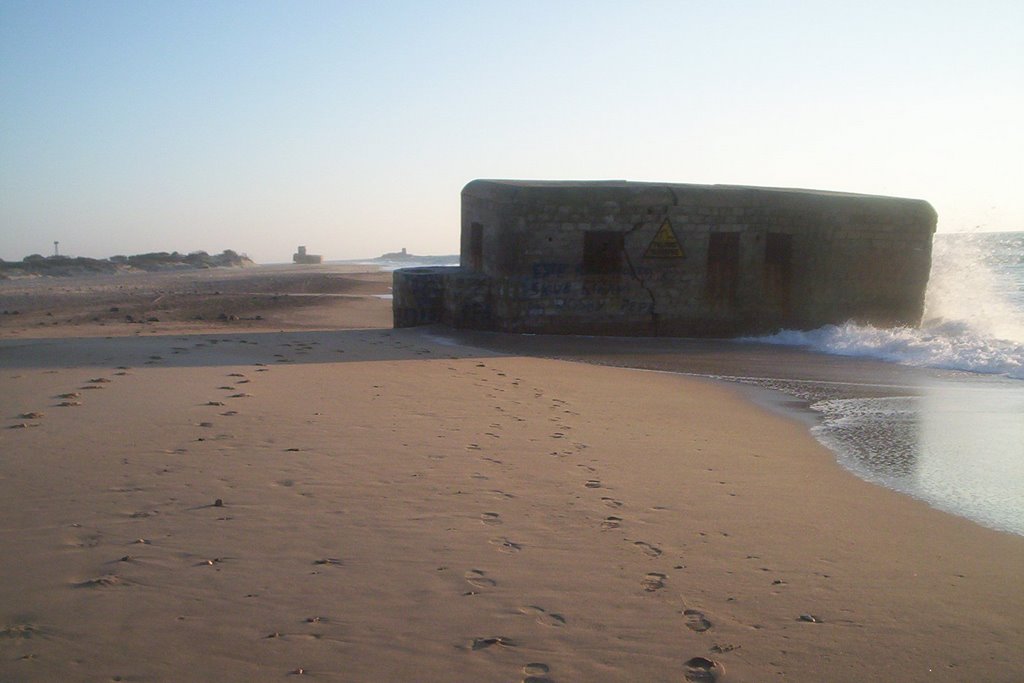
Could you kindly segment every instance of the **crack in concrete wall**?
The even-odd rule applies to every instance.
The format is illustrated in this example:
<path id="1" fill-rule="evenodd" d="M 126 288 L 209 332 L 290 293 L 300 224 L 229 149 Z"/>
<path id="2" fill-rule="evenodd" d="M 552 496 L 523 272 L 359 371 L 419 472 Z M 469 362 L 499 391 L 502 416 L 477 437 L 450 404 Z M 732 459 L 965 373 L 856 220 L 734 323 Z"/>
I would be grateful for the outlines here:
<path id="1" fill-rule="evenodd" d="M 629 255 L 629 251 L 626 247 L 626 243 L 629 237 L 638 230 L 643 227 L 644 223 L 642 220 L 626 232 L 623 241 L 622 251 L 630 271 L 631 275 L 648 295 L 651 301 L 651 310 L 650 314 L 653 334 L 658 334 L 659 328 L 659 318 L 657 310 L 657 301 L 654 291 L 649 287 L 644 279 L 637 271 Z"/>

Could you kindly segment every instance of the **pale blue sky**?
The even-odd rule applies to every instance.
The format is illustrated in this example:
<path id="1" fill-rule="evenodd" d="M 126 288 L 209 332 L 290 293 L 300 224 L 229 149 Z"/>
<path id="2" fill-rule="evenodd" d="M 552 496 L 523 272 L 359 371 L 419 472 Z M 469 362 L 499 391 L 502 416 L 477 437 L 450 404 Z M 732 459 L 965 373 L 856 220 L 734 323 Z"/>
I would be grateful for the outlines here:
<path id="1" fill-rule="evenodd" d="M 193 2 L 184 0 L 59 2 L 0 0 L 0 259 L 50 252 L 56 239 L 65 253 L 95 257 L 159 250 L 239 250 L 262 262 L 287 261 L 298 243 L 331 259 L 367 257 L 404 247 L 415 253 L 456 253 L 460 189 L 473 178 L 610 179 L 803 187 L 925 198 L 939 210 L 940 230 L 1024 230 L 1024 2 L 927 2 L 533 1 L 501 2 Z"/>

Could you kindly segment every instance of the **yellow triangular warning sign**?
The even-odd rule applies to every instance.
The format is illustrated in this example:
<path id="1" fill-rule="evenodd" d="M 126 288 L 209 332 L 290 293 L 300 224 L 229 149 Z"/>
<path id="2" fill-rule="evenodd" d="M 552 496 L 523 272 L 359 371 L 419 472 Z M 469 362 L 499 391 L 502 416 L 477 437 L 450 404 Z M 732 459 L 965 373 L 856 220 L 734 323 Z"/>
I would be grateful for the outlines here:
<path id="1" fill-rule="evenodd" d="M 652 240 L 644 254 L 644 258 L 685 258 L 685 253 L 678 240 L 672 228 L 670 221 L 667 217 L 661 225 L 658 231 Z"/>

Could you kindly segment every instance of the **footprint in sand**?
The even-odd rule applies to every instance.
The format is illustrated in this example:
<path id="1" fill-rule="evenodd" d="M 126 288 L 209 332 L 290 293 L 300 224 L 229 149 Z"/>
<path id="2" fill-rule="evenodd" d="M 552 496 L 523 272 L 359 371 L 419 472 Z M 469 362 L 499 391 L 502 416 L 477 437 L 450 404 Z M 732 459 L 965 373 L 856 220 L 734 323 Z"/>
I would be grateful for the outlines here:
<path id="1" fill-rule="evenodd" d="M 89 383 L 96 384 L 111 383 L 111 379 L 100 377 L 98 378 L 93 378 L 88 380 Z"/>
<path id="2" fill-rule="evenodd" d="M 651 557 L 658 557 L 662 554 L 662 550 L 658 547 L 643 541 L 635 541 L 633 545 L 639 549 L 647 555 Z"/>
<path id="3" fill-rule="evenodd" d="M 658 590 L 664 588 L 667 577 L 665 574 L 654 572 L 652 572 L 645 575 L 645 576 L 641 581 L 641 585 L 644 590 L 649 592 L 653 592 Z"/>
<path id="4" fill-rule="evenodd" d="M 63 393 L 58 395 L 57 398 L 66 399 L 71 399 L 80 398 L 81 394 L 77 392 L 69 392 Z"/>
<path id="5" fill-rule="evenodd" d="M 530 606 L 520 607 L 519 611 L 525 615 L 534 617 L 537 622 L 543 625 L 553 627 L 561 627 L 566 624 L 566 620 L 562 615 L 548 612 L 544 609 L 538 606 Z"/>
<path id="6" fill-rule="evenodd" d="M 705 614 L 698 610 L 692 609 L 687 609 L 682 613 L 686 619 L 686 626 L 693 631 L 700 633 L 704 632 L 712 628 L 712 622 L 707 618 Z"/>
<path id="7" fill-rule="evenodd" d="M 553 680 L 546 676 L 550 671 L 550 667 L 544 663 L 535 662 L 524 665 L 522 671 L 525 675 L 521 683 L 553 683 Z"/>
<path id="8" fill-rule="evenodd" d="M 78 588 L 102 588 L 122 586 L 128 585 L 127 581 L 116 575 L 112 574 L 108 574 L 74 584 Z"/>
<path id="9" fill-rule="evenodd" d="M 611 508 L 619 508 L 623 506 L 623 503 L 610 497 L 605 496 L 601 498 L 602 502 L 607 506 Z"/>
<path id="10" fill-rule="evenodd" d="M 620 528 L 623 520 L 619 517 L 615 516 L 609 516 L 604 519 L 601 523 L 601 529 L 606 531 Z"/>
<path id="11" fill-rule="evenodd" d="M 602 484 L 600 480 L 592 480 L 594 479 L 588 481 L 583 485 L 587 488 L 595 489 L 597 488 L 601 488 Z"/>
<path id="12" fill-rule="evenodd" d="M 244 374 L 235 372 L 236 373 L 229 373 L 225 376 L 232 377 L 242 377 L 246 376 Z"/>
<path id="13" fill-rule="evenodd" d="M 30 639 L 34 637 L 38 637 L 42 632 L 39 626 L 29 623 L 18 623 L 0 628 L 0 639 Z"/>
<path id="14" fill-rule="evenodd" d="M 500 517 L 500 514 L 495 512 L 484 512 L 481 516 L 481 520 L 483 524 L 490 525 L 499 525 L 503 523 Z"/>
<path id="15" fill-rule="evenodd" d="M 489 588 L 497 585 L 496 581 L 486 576 L 486 572 L 478 569 L 472 569 L 465 572 L 464 577 L 467 582 L 471 585 L 478 588 Z"/>
<path id="16" fill-rule="evenodd" d="M 19 415 L 19 419 L 38 419 L 44 417 L 44 413 L 32 411 L 30 412 L 23 413 Z"/>
<path id="17" fill-rule="evenodd" d="M 516 647 L 517 643 L 513 640 L 509 638 L 501 636 L 488 637 L 474 638 L 471 644 L 471 649 L 475 651 L 497 645 L 505 647 Z"/>
<path id="18" fill-rule="evenodd" d="M 702 657 L 694 657 L 683 663 L 685 680 L 694 683 L 713 683 L 718 680 L 723 675 L 724 670 L 721 664 L 712 660 Z"/>
<path id="19" fill-rule="evenodd" d="M 497 546 L 500 551 L 511 553 L 522 551 L 522 545 L 514 542 L 505 537 L 490 538 L 490 543 Z"/>
<path id="20" fill-rule="evenodd" d="M 66 400 L 56 404 L 61 407 L 82 406 L 81 402 L 75 401 Z"/>

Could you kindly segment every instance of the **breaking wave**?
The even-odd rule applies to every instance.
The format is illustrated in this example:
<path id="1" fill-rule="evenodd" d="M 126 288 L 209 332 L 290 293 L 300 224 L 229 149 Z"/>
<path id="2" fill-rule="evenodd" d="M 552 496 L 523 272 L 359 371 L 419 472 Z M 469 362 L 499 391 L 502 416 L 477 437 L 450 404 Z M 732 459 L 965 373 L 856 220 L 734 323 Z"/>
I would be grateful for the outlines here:
<path id="1" fill-rule="evenodd" d="M 842 325 L 830 325 L 811 331 L 784 330 L 772 335 L 743 339 L 752 342 L 800 346 L 822 353 L 873 358 L 903 364 L 1000 375 L 1024 380 L 1024 233 L 936 235 L 932 268 L 926 297 L 924 322 L 920 328 L 881 328 L 849 322 Z"/>

